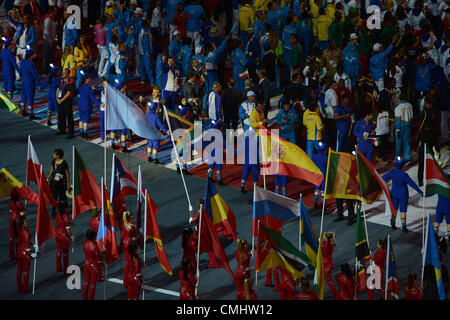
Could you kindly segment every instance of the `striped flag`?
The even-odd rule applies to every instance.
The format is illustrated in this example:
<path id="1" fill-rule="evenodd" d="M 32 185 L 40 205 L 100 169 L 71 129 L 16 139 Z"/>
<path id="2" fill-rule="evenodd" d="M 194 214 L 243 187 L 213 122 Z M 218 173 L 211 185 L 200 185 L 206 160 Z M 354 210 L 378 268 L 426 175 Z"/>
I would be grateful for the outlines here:
<path id="1" fill-rule="evenodd" d="M 324 299 L 324 289 L 325 279 L 323 261 L 321 245 L 321 237 L 319 240 L 317 258 L 316 267 L 314 275 L 313 287 L 320 301 Z"/>
<path id="2" fill-rule="evenodd" d="M 239 74 L 239 78 L 242 79 L 248 78 L 249 77 L 249 73 L 247 69 L 246 69 L 241 73 Z"/>
<path id="3" fill-rule="evenodd" d="M 317 255 L 318 251 L 317 240 L 317 236 L 313 225 L 312 225 L 305 207 L 303 202 L 301 199 L 300 204 L 300 229 L 302 242 L 302 246 L 305 246 L 306 250 L 306 254 L 314 267 L 316 266 Z"/>
<path id="4" fill-rule="evenodd" d="M 450 181 L 444 172 L 435 159 L 432 153 L 428 147 L 426 147 L 425 158 L 425 174 L 426 196 L 437 194 L 450 199 Z"/>
<path id="5" fill-rule="evenodd" d="M 97 236 L 97 243 L 99 248 L 105 248 L 105 260 L 108 265 L 119 259 L 116 235 L 116 230 L 118 229 L 118 225 L 110 202 L 106 187 L 102 179 L 102 189 L 101 193 L 102 199 L 102 210 Z"/>
<path id="6" fill-rule="evenodd" d="M 367 241 L 365 230 L 361 218 L 359 209 L 357 206 L 356 238 L 355 245 L 356 266 L 357 272 L 357 292 L 365 291 L 366 287 L 366 265 L 365 267 L 366 262 L 371 256 Z"/>
<path id="7" fill-rule="evenodd" d="M 390 235 L 388 235 L 387 258 L 387 287 L 386 289 L 389 293 L 391 298 L 395 300 L 399 300 L 399 289 L 398 278 L 396 268 L 396 264 Z"/>

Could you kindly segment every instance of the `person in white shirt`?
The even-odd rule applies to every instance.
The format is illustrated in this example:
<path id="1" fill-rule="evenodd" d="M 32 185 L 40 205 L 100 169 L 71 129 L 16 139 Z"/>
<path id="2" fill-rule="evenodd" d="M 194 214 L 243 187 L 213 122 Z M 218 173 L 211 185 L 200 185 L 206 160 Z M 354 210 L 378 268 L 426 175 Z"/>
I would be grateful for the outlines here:
<path id="1" fill-rule="evenodd" d="M 328 145 L 334 149 L 337 139 L 336 132 L 336 121 L 334 118 L 334 111 L 338 104 L 337 89 L 337 83 L 333 81 L 330 88 L 325 92 L 325 99 L 324 103 L 325 107 L 325 113 L 326 117 L 324 121 L 325 123 L 325 132 L 327 136 L 328 141 Z"/>
<path id="2" fill-rule="evenodd" d="M 342 65 L 340 65 L 339 67 L 338 65 L 337 71 L 334 76 L 334 80 L 337 84 L 341 78 L 342 79 L 344 80 L 345 87 L 347 87 L 350 91 L 352 88 L 352 86 L 350 77 L 345 73 Z"/>
<path id="3" fill-rule="evenodd" d="M 396 147 L 396 157 L 401 157 L 403 152 L 404 160 L 407 161 L 411 161 L 410 142 L 411 129 L 413 116 L 413 108 L 411 104 L 406 101 L 406 93 L 402 92 L 400 96 L 400 104 L 396 107 L 394 111 L 395 115 L 395 125 Z"/>
<path id="4" fill-rule="evenodd" d="M 378 140 L 379 140 L 379 147 L 378 151 L 379 157 L 377 155 L 376 159 L 379 161 L 383 161 L 384 165 L 388 165 L 387 159 L 387 155 L 389 148 L 389 143 L 390 123 L 389 114 L 385 106 L 377 115 L 376 126 L 375 132 Z"/>

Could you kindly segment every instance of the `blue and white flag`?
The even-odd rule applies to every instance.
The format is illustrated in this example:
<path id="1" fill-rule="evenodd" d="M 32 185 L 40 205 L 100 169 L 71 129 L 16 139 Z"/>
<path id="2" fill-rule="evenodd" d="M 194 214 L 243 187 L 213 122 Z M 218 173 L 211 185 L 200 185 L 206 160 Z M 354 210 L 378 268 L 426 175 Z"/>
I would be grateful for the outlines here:
<path id="1" fill-rule="evenodd" d="M 107 83 L 105 88 L 106 104 L 105 112 L 106 120 L 106 130 L 111 130 L 130 129 L 137 135 L 143 138 L 154 140 L 159 140 L 163 139 L 163 135 L 147 121 L 144 112 L 130 99 L 123 93 Z"/>

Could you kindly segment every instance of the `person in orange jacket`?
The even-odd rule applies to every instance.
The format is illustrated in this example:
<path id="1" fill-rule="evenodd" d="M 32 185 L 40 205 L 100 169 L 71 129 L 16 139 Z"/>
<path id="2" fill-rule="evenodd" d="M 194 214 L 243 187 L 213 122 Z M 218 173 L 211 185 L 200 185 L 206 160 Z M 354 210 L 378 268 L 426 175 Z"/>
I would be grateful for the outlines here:
<path id="1" fill-rule="evenodd" d="M 142 267 L 141 260 L 139 256 L 139 248 L 135 242 L 131 242 L 128 246 L 129 264 L 127 275 L 128 300 L 139 300 L 139 293 L 141 289 L 143 284 Z"/>
<path id="2" fill-rule="evenodd" d="M 85 254 L 84 275 L 83 296 L 83 300 L 94 300 L 95 294 L 96 282 L 102 279 L 102 271 L 101 254 L 96 241 L 96 232 L 90 229 L 86 230 L 86 236 L 87 240 L 83 244 L 83 250 Z"/>
<path id="3" fill-rule="evenodd" d="M 239 238 L 237 240 L 238 248 L 235 252 L 236 259 L 237 263 L 237 268 L 235 278 L 237 289 L 237 300 L 246 300 L 245 281 L 246 279 L 250 278 L 250 272 L 251 268 L 250 265 L 251 255 L 248 248 L 248 244 L 246 240 Z"/>
<path id="4" fill-rule="evenodd" d="M 56 225 L 57 223 L 56 238 L 57 249 L 56 260 L 56 272 L 62 272 L 67 273 L 68 264 L 69 260 L 69 252 L 70 244 L 72 239 L 72 235 L 70 218 L 66 210 L 66 204 L 60 204 L 59 209 L 56 215 Z M 61 256 L 63 256 L 63 266 L 61 263 Z"/>
<path id="5" fill-rule="evenodd" d="M 338 290 L 336 300 L 353 300 L 355 293 L 355 284 L 353 274 L 350 265 L 347 263 L 340 265 L 341 272 L 336 276 L 336 280 L 338 284 Z"/>
<path id="6" fill-rule="evenodd" d="M 196 300 L 195 291 L 195 287 L 198 282 L 196 278 L 196 269 L 191 259 L 189 258 L 184 258 L 181 263 L 181 269 L 178 274 L 178 276 L 180 283 L 180 287 L 179 291 L 180 295 L 180 300 Z"/>
<path id="7" fill-rule="evenodd" d="M 295 295 L 295 290 L 296 284 L 294 280 L 289 272 L 284 266 L 280 265 L 279 264 L 278 269 L 279 269 L 281 274 L 280 281 L 280 299 L 283 300 L 293 300 Z"/>
<path id="8" fill-rule="evenodd" d="M 19 239 L 18 243 L 17 252 L 16 258 L 18 267 L 17 272 L 17 288 L 19 293 L 28 293 L 28 287 L 29 273 L 31 261 L 31 258 L 35 258 L 35 254 L 31 252 L 31 235 L 28 229 L 28 223 L 26 219 L 23 219 L 18 222 L 19 227 L 18 238 Z M 22 280 L 22 274 L 23 276 L 23 283 Z"/>
<path id="9" fill-rule="evenodd" d="M 419 288 L 417 288 L 418 276 L 415 274 L 408 272 L 408 277 L 407 275 L 408 283 L 408 284 L 403 287 L 404 292 L 406 296 L 406 300 L 422 300 L 422 296 L 421 292 Z"/>
<path id="10" fill-rule="evenodd" d="M 336 234 L 333 232 L 325 232 L 323 235 L 323 239 L 321 247 L 323 256 L 323 264 L 325 276 L 325 279 L 334 297 L 336 297 L 337 293 L 336 289 L 334 285 L 331 273 L 334 268 L 332 256 L 334 249 L 337 245 L 336 238 Z"/>

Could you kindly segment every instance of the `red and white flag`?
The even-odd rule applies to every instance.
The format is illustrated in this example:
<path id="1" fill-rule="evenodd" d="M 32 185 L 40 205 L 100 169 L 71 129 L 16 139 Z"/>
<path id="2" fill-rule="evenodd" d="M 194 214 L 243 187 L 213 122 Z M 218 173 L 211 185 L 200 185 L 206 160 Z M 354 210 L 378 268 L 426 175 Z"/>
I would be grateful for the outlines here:
<path id="1" fill-rule="evenodd" d="M 27 172 L 26 185 L 29 186 L 31 181 L 32 181 L 37 185 L 39 185 L 41 165 L 38 158 L 33 145 L 31 142 L 31 136 L 28 136 L 28 142 L 27 163 Z"/>

